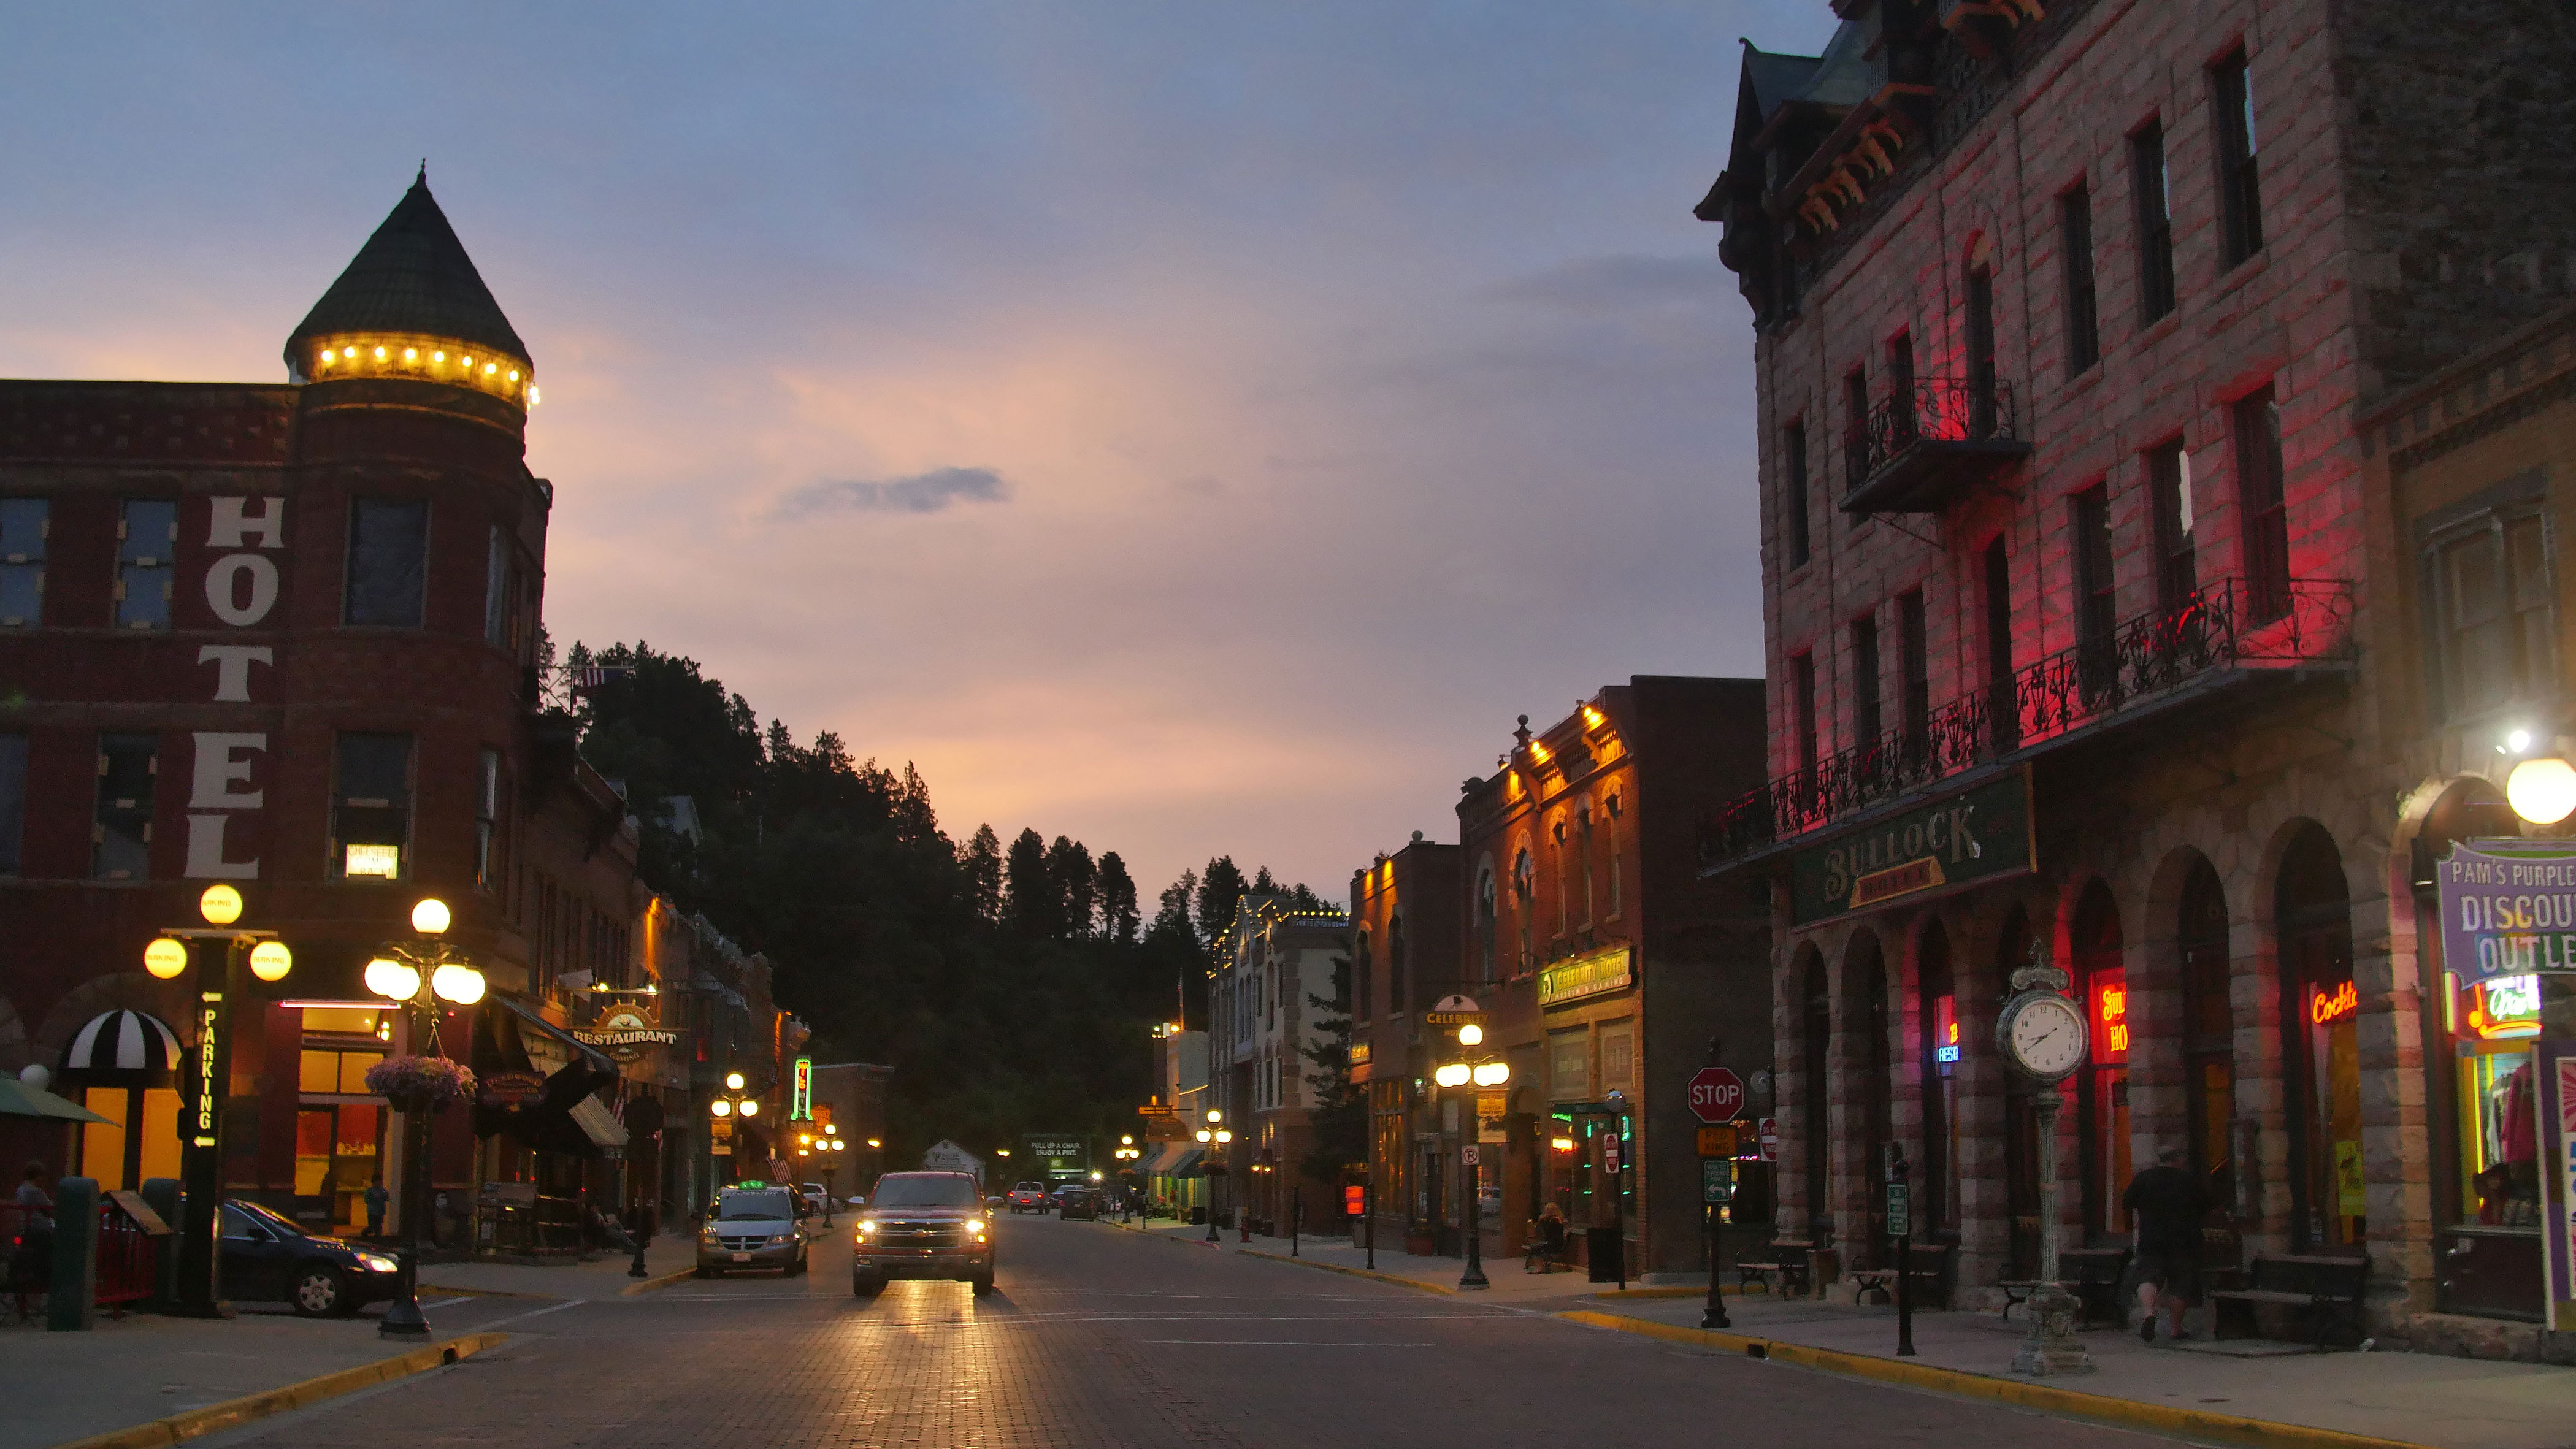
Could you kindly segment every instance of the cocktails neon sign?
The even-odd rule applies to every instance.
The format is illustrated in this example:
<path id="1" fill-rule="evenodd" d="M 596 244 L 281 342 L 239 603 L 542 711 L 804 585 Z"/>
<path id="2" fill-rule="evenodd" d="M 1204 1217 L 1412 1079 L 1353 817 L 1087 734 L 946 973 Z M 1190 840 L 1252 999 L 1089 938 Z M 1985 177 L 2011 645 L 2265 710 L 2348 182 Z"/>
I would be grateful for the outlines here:
<path id="1" fill-rule="evenodd" d="M 2358 1011 L 2358 999 L 2356 985 L 2352 980 L 2347 980 L 2330 989 L 2320 987 L 2315 988 L 2310 998 L 2309 1010 L 2314 1025 L 2326 1025 L 2356 1016 Z"/>

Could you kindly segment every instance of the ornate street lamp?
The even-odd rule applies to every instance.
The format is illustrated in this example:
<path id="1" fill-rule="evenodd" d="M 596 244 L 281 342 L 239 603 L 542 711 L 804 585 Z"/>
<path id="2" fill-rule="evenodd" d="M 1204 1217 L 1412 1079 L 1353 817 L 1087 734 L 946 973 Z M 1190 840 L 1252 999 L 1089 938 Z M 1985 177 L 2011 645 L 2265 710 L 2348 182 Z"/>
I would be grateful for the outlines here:
<path id="1" fill-rule="evenodd" d="M 407 1015 L 405 1044 L 411 1057 L 419 1058 L 425 1041 L 430 1054 L 439 1055 L 438 1028 L 443 1002 L 467 1008 L 483 1000 L 487 981 L 462 953 L 441 938 L 451 923 L 450 909 L 436 897 L 426 897 L 414 906 L 409 919 L 416 935 L 411 940 L 389 943 L 363 968 L 366 987 Z M 401 1229 L 397 1291 L 380 1325 L 380 1337 L 421 1337 L 431 1330 L 415 1299 L 422 1224 L 430 1214 L 429 1117 L 445 1103 L 427 1091 L 414 1091 L 394 1100 L 394 1106 L 403 1113 Z"/>
<path id="2" fill-rule="evenodd" d="M 729 1121 L 738 1116 L 745 1120 L 756 1118 L 760 1105 L 758 1094 L 747 1090 L 747 1079 L 742 1072 L 736 1070 L 725 1073 L 723 1090 L 712 1097 L 708 1105 L 710 1116 L 719 1121 Z M 729 1164 L 738 1162 L 738 1153 L 727 1153 Z"/>
<path id="3" fill-rule="evenodd" d="M 230 1079 L 231 1002 L 240 994 L 239 975 L 245 964 L 260 981 L 276 983 L 291 972 L 293 954 L 274 932 L 237 928 L 244 902 L 236 887 L 218 882 L 202 891 L 198 904 L 203 926 L 165 928 L 142 954 L 147 971 L 158 979 L 173 980 L 196 967 L 196 1048 L 181 1137 L 185 1211 L 179 1249 L 176 1314 L 193 1317 L 230 1317 L 231 1309 L 219 1297 L 219 1247 L 224 1106 Z M 196 942 L 225 942 L 222 964 L 214 966 L 199 959 Z"/>
<path id="4" fill-rule="evenodd" d="M 1220 1180 L 1225 1172 L 1224 1164 L 1212 1162 L 1216 1149 L 1231 1142 L 1233 1134 L 1221 1126 L 1223 1115 L 1220 1110 L 1211 1109 L 1205 1114 L 1208 1125 L 1195 1132 L 1196 1140 L 1207 1148 L 1207 1158 L 1203 1160 L 1203 1175 Z M 1215 1187 L 1211 1185 L 1207 1212 L 1208 1232 L 1206 1241 L 1213 1244 L 1220 1241 Z"/>
<path id="5" fill-rule="evenodd" d="M 1471 1290 L 1489 1288 L 1490 1283 L 1481 1266 L 1481 1152 L 1472 1142 L 1461 1149 L 1466 1201 L 1465 1241 L 1465 1268 L 1458 1287 Z M 1472 1084 L 1478 1088 L 1502 1087 L 1511 1079 L 1509 1065 L 1498 1057 L 1471 1061 L 1462 1059 L 1437 1065 L 1432 1078 L 1439 1088 L 1452 1090 Z M 1458 1028 L 1457 1037 L 1462 1048 L 1476 1048 L 1483 1040 L 1482 1028 L 1471 1022 Z M 1474 1121 L 1472 1097 L 1468 1119 Z"/>

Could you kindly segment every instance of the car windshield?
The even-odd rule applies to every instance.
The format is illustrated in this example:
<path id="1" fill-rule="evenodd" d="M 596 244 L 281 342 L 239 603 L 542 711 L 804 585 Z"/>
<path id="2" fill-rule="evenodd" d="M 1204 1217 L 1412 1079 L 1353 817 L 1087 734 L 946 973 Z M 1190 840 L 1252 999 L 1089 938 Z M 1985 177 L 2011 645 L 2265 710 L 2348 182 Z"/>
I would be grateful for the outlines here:
<path id="1" fill-rule="evenodd" d="M 880 1179 L 871 1205 L 880 1208 L 936 1207 L 947 1208 L 969 1208 L 977 1206 L 979 1201 L 974 1183 L 968 1177 L 944 1175 L 890 1176 Z"/>
<path id="2" fill-rule="evenodd" d="M 1016 1185 L 1014 1190 L 1022 1192 L 1044 1192 L 1043 1184 L 1032 1181 L 1024 1181 Z"/>
<path id="3" fill-rule="evenodd" d="M 717 1217 L 719 1221 L 756 1220 L 785 1220 L 794 1217 L 788 1193 L 780 1188 L 755 1191 L 726 1193 L 720 1199 Z"/>

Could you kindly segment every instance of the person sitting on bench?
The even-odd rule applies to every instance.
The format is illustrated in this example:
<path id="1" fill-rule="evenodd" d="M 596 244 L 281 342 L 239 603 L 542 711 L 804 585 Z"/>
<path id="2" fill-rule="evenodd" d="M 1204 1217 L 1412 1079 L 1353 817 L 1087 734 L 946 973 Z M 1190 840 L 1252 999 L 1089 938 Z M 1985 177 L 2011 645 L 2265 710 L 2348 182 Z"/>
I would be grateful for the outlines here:
<path id="1" fill-rule="evenodd" d="M 2191 1337 L 2183 1328 L 2184 1310 L 2198 1302 L 2202 1223 L 2209 1205 L 2199 1177 L 2181 1166 L 2185 1153 L 2180 1145 L 2167 1145 L 2158 1150 L 2155 1165 L 2136 1174 L 2121 1200 L 2135 1221 L 2135 1267 L 2138 1298 L 2144 1313 L 2139 1332 L 2143 1341 L 2153 1343 L 2159 1307 L 2170 1315 L 2169 1340 L 2184 1341 Z"/>
<path id="2" fill-rule="evenodd" d="M 1532 1224 L 1534 1230 L 1530 1245 L 1531 1265 L 1547 1268 L 1566 1260 L 1569 1240 L 1566 1221 L 1557 1203 L 1547 1203 Z"/>

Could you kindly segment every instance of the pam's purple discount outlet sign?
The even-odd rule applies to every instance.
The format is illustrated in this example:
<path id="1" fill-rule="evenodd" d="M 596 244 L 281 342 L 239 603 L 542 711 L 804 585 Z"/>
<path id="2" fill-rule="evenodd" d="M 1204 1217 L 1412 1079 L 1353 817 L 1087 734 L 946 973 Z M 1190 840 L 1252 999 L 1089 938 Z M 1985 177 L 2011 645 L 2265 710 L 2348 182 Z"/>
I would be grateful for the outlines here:
<path id="1" fill-rule="evenodd" d="M 2436 868 L 2446 967 L 2465 981 L 2540 973 L 2576 973 L 2576 840 L 2497 838 L 2458 842 Z"/>

